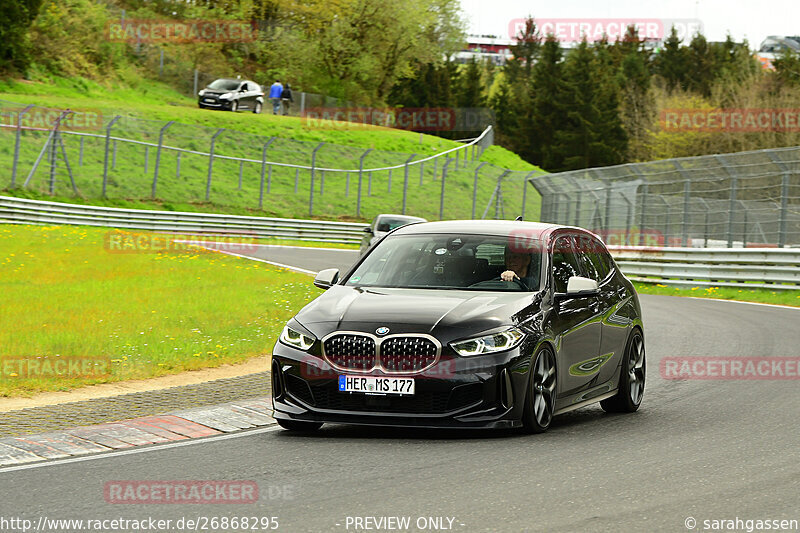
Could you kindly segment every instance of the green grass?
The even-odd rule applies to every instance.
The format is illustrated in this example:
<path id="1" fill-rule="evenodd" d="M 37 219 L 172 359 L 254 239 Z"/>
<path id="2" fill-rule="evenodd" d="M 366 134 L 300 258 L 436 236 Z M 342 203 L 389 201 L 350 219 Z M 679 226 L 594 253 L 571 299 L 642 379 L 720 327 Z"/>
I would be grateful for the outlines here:
<path id="1" fill-rule="evenodd" d="M 768 289 L 743 289 L 727 287 L 700 287 L 678 288 L 656 283 L 637 283 L 635 285 L 637 291 L 642 294 L 649 294 L 679 296 L 686 296 L 704 298 L 735 300 L 800 307 L 800 290 L 777 290 L 773 291 Z"/>
<path id="2" fill-rule="evenodd" d="M 208 153 L 211 135 L 219 128 L 227 128 L 217 141 L 214 153 L 253 159 L 241 167 L 242 182 L 239 188 L 240 163 L 215 158 L 209 202 L 205 200 L 209 157 L 184 153 L 181 157 L 179 174 L 176 152 L 162 150 L 156 196 L 151 198 L 156 150 L 119 142 L 116 159 L 110 165 L 106 199 L 101 198 L 105 143 L 103 138 L 85 137 L 81 161 L 79 137 L 64 135 L 64 142 L 79 192 L 77 199 L 107 205 L 190 211 L 210 211 L 296 218 L 354 219 L 368 220 L 378 213 L 401 211 L 405 175 L 402 168 L 363 174 L 360 217 L 356 211 L 357 172 L 315 172 L 314 211 L 309 210 L 311 171 L 275 166 L 272 170 L 271 187 L 265 193 L 263 208 L 259 208 L 262 144 L 271 136 L 279 138 L 270 145 L 268 160 L 309 166 L 311 151 L 320 142 L 328 143 L 317 153 L 317 167 L 355 169 L 364 150 L 374 149 L 364 160 L 365 168 L 402 164 L 412 152 L 419 158 L 461 145 L 438 137 L 387 128 L 321 129 L 310 126 L 301 118 L 199 110 L 195 102 L 161 84 L 149 82 L 138 87 L 106 87 L 83 80 L 58 80 L 52 84 L 0 81 L 0 99 L 76 110 L 97 109 L 105 118 L 118 114 L 124 116 L 115 127 L 115 135 L 157 143 L 159 128 L 169 120 L 177 121 L 166 133 L 164 144 Z M 409 168 L 407 212 L 430 219 L 439 219 L 443 160 Z M 458 167 L 450 165 L 444 189 L 444 219 L 469 218 L 472 214 L 473 180 L 478 161 L 464 165 L 463 156 Z M 501 167 L 516 170 L 518 179 L 535 168 L 514 154 L 494 145 L 485 152 L 481 161 L 491 163 L 480 170 L 475 213 L 480 217 L 492 196 Z M 58 164 L 54 192 L 51 196 L 47 163 L 38 168 L 27 190 L 13 189 L 5 193 L 29 197 L 76 201 L 62 163 Z M 45 141 L 46 133 L 26 132 L 21 146 L 18 184 L 25 180 Z M 521 212 L 522 199 L 520 183 L 506 178 L 501 218 L 511 218 Z M 12 130 L 5 129 L 0 142 L 0 171 L 10 176 L 14 142 Z M 526 219 L 538 220 L 539 197 L 530 186 L 526 200 Z M 126 117 L 146 117 L 148 121 L 131 120 Z"/>
<path id="3" fill-rule="evenodd" d="M 180 253 L 109 253 L 104 246 L 104 236 L 109 230 L 98 228 L 0 225 L 0 290 L 4 296 L 0 312 L 0 358 L 39 358 L 43 361 L 81 357 L 110 361 L 110 375 L 71 379 L 22 378 L 4 373 L 0 379 L 0 395 L 24 395 L 47 390 L 66 390 L 88 384 L 158 376 L 239 361 L 270 351 L 282 327 L 303 305 L 320 293 L 307 276 L 261 263 L 214 253 L 193 251 Z"/>

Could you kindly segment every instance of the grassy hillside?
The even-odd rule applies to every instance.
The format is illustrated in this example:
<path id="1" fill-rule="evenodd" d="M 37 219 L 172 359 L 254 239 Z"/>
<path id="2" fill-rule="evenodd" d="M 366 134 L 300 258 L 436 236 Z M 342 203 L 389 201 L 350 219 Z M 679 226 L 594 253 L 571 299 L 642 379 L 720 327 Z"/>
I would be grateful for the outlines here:
<path id="1" fill-rule="evenodd" d="M 365 169 L 402 164 L 413 153 L 419 159 L 463 144 L 429 135 L 379 127 L 320 128 L 302 118 L 202 110 L 194 102 L 162 84 L 150 82 L 138 86 L 106 87 L 83 80 L 56 79 L 52 84 L 12 81 L 0 83 L 0 100 L 72 110 L 95 110 L 103 115 L 103 125 L 113 116 L 122 115 L 112 134 L 156 144 L 159 130 L 168 121 L 177 121 L 164 136 L 164 145 L 208 153 L 212 135 L 220 128 L 226 128 L 215 144 L 215 155 L 249 158 L 247 163 L 214 158 L 210 202 L 205 202 L 209 157 L 201 154 L 181 154 L 179 163 L 176 151 L 162 150 L 156 196 L 151 197 L 156 155 L 155 147 L 118 142 L 116 158 L 112 158 L 105 200 L 102 196 L 105 139 L 102 125 L 82 137 L 67 135 L 62 136 L 79 193 L 74 196 L 63 163 L 58 162 L 54 192 L 51 196 L 47 161 L 36 171 L 27 189 L 10 191 L 15 195 L 111 205 L 186 210 L 206 210 L 300 218 L 309 216 L 310 170 L 275 166 L 267 173 L 263 209 L 259 209 L 262 146 L 271 137 L 277 138 L 269 147 L 268 161 L 310 166 L 311 152 L 321 142 L 327 143 L 317 153 L 316 168 L 357 169 L 360 157 L 367 148 L 374 150 L 363 160 Z M 356 219 L 357 172 L 315 172 L 314 217 Z M 363 173 L 361 219 L 368 219 L 380 212 L 401 211 L 404 169 Z M 407 212 L 431 219 L 439 219 L 443 158 L 435 163 L 409 167 Z M 462 153 L 458 167 L 451 161 L 444 189 L 444 218 L 471 217 L 473 182 L 479 161 L 465 165 Z M 478 181 L 477 213 L 479 217 L 492 196 L 496 181 L 503 168 L 518 170 L 517 178 L 535 168 L 501 147 L 493 146 L 484 153 Z M 23 138 L 17 184 L 25 180 L 46 139 L 46 132 L 26 132 Z M 10 174 L 14 137 L 8 134 L 0 145 L 0 167 Z M 521 194 L 505 194 L 503 215 L 508 218 L 521 212 Z M 526 200 L 527 219 L 538 215 L 538 197 L 531 187 Z"/>

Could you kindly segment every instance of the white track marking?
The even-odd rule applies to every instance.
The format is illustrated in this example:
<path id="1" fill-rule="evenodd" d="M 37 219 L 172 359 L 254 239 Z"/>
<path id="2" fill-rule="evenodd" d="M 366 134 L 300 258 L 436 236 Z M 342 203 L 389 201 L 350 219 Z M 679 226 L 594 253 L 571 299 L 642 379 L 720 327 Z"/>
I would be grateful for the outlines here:
<path id="1" fill-rule="evenodd" d="M 733 300 L 714 298 L 692 297 L 687 298 L 698 300 L 712 301 L 721 302 L 727 302 L 743 304 L 765 306 L 784 309 L 789 309 L 800 310 L 800 307 L 776 304 L 772 304 L 756 302 L 743 301 L 737 300 Z"/>
<path id="2" fill-rule="evenodd" d="M 167 443 L 109 452 L 99 452 L 89 455 L 53 460 L 44 460 L 40 462 L 8 467 L 0 467 L 0 475 L 9 472 L 67 464 L 136 454 L 175 448 L 193 445 L 220 441 L 277 431 L 283 429 L 276 425 L 272 425 L 268 427 L 209 437 L 205 437 Z"/>
<path id="3" fill-rule="evenodd" d="M 267 260 L 246 255 L 225 251 L 220 250 L 216 250 L 212 248 L 205 248 L 211 251 L 242 258 L 261 262 L 306 274 L 315 276 L 317 272 L 293 266 Z"/>

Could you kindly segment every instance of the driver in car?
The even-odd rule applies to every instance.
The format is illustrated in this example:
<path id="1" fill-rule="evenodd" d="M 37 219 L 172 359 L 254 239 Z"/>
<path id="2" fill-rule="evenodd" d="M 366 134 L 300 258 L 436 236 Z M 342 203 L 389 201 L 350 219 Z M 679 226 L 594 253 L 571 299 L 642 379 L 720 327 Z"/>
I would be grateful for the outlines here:
<path id="1" fill-rule="evenodd" d="M 501 280 L 509 282 L 518 280 L 527 285 L 529 274 L 529 269 L 531 262 L 531 253 L 526 253 L 512 252 L 508 246 L 504 250 L 506 270 L 500 274 Z"/>

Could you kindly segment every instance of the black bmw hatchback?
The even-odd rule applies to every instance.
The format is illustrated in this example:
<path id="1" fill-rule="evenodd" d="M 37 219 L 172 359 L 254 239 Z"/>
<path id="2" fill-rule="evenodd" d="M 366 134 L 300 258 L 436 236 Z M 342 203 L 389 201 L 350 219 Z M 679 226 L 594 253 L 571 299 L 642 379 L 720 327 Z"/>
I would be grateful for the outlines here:
<path id="1" fill-rule="evenodd" d="M 310 431 L 327 422 L 412 427 L 503 428 L 522 427 L 531 432 L 545 432 L 554 416 L 597 402 L 608 412 L 633 412 L 639 408 L 644 392 L 646 370 L 643 327 L 638 297 L 631 282 L 625 278 L 598 237 L 580 228 L 534 223 L 502 221 L 449 221 L 407 225 L 391 232 L 341 277 L 335 268 L 319 272 L 314 283 L 327 291 L 302 309 L 285 327 L 273 351 L 272 386 L 275 419 L 285 429 Z"/>

